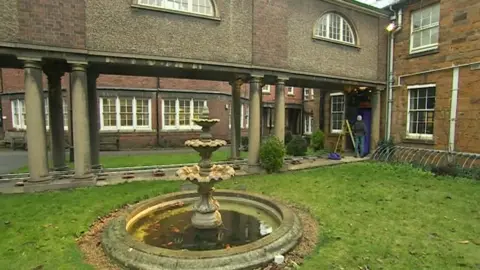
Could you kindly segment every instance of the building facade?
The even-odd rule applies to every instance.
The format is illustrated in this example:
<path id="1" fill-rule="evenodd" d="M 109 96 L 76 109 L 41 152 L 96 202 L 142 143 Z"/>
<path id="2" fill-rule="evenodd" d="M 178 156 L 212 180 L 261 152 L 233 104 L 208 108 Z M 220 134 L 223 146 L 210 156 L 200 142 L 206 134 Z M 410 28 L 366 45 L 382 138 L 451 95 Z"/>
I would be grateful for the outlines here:
<path id="1" fill-rule="evenodd" d="M 185 140 L 198 137 L 200 133 L 199 127 L 194 125 L 192 119 L 197 116 L 204 106 L 208 106 L 211 116 L 222 120 L 211 129 L 214 136 L 230 142 L 231 134 L 231 86 L 225 82 L 198 80 L 146 77 L 102 75 L 97 79 L 98 103 L 100 130 L 100 140 L 118 137 L 120 149 L 136 149 L 172 147 L 182 146 Z M 23 83 L 24 75 L 22 70 L 14 69 L 2 69 L 1 73 L 3 78 L 1 99 L 2 115 L 2 133 L 12 131 L 26 131 L 26 119 Z M 293 87 L 285 87 L 285 129 L 297 135 L 310 135 L 318 126 L 313 125 L 318 121 L 318 114 L 314 117 L 314 112 L 319 112 L 318 103 L 314 103 L 314 89 L 305 89 Z M 262 136 L 274 135 L 275 85 L 267 85 L 262 88 Z M 69 77 L 65 76 L 62 82 L 62 101 L 66 142 L 71 142 L 71 136 L 69 132 L 71 105 L 69 96 L 70 90 Z M 247 136 L 249 109 L 248 103 L 249 91 L 248 84 L 241 87 L 241 106 L 240 112 L 242 136 Z M 46 129 L 49 131 L 48 89 L 44 89 Z M 112 145 L 102 145 L 102 150 L 112 149 Z M 48 82 L 45 75 L 43 79 L 45 86 Z M 306 93 L 303 100 L 302 93 Z"/>
<path id="2" fill-rule="evenodd" d="M 395 142 L 416 147 L 425 147 L 441 150 L 480 153 L 480 121 L 480 94 L 478 86 L 480 85 L 480 19 L 480 1 L 418 0 L 400 1 L 392 6 L 396 13 L 397 27 L 394 36 L 394 71 L 390 81 L 393 93 L 391 127 L 391 135 Z"/>
<path id="3" fill-rule="evenodd" d="M 215 81 L 229 84 L 231 93 L 231 132 L 232 156 L 236 157 L 242 131 L 242 89 L 248 85 L 248 129 L 248 168 L 255 172 L 259 165 L 260 131 L 271 132 L 282 139 L 285 133 L 286 111 L 288 116 L 288 127 L 301 133 L 305 126 L 301 115 L 305 108 L 288 107 L 288 87 L 293 87 L 303 93 L 303 88 L 323 89 L 327 91 L 348 89 L 381 90 L 385 84 L 385 52 L 387 37 L 384 27 L 388 22 L 388 14 L 384 11 L 349 0 L 300 0 L 210 0 L 154 1 L 134 0 L 130 1 L 60 0 L 0 0 L 0 5 L 4 8 L 0 22 L 0 68 L 22 69 L 25 97 L 25 120 L 30 176 L 31 180 L 25 189 L 42 188 L 49 185 L 53 176 L 50 171 L 64 168 L 64 139 L 52 139 L 53 166 L 49 165 L 47 146 L 47 121 L 52 138 L 65 138 L 63 95 L 64 83 L 69 81 L 72 122 L 68 127 L 73 134 L 75 176 L 72 185 L 91 185 L 99 165 L 100 129 L 116 133 L 123 127 L 137 138 L 137 131 L 148 131 L 157 127 L 156 134 L 174 133 L 181 129 L 183 135 L 195 130 L 190 121 L 205 103 L 205 93 L 186 89 L 169 91 L 163 78 Z M 132 96 L 128 84 L 107 88 L 98 81 L 108 75 L 162 78 L 150 87 L 156 91 L 143 91 L 140 97 Z M 269 85 L 275 90 L 273 128 L 261 103 L 268 104 L 268 96 L 262 89 Z M 379 138 L 380 110 L 372 106 L 372 138 Z M 217 96 L 206 101 L 218 111 L 226 112 L 226 104 L 216 90 Z M 12 122 L 21 127 L 22 123 L 14 115 L 23 115 L 19 97 Z M 147 117 L 151 112 L 158 113 L 162 117 Z M 48 92 L 48 106 L 45 100 L 45 88 Z M 46 83 L 41 79 L 45 73 Z M 153 99 L 158 94 L 162 97 Z"/>

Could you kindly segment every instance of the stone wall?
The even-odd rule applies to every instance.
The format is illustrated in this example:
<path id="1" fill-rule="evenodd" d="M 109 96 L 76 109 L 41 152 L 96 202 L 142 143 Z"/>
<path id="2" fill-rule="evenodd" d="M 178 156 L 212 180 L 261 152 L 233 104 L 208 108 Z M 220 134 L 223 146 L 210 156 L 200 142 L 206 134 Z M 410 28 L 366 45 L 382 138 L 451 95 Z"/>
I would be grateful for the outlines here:
<path id="1" fill-rule="evenodd" d="M 474 152 L 480 152 L 480 147 L 478 143 L 480 126 L 478 120 L 480 116 L 480 106 L 478 90 L 478 85 L 480 81 L 480 69 L 465 64 L 480 62 L 480 56 L 480 2 L 476 1 L 429 1 L 414 1 L 403 10 L 403 29 L 396 35 L 395 54 L 395 74 L 396 84 L 401 84 L 394 89 L 394 98 L 392 128 L 392 135 L 397 142 L 416 147 L 426 147 L 444 150 L 448 149 L 448 142 L 452 88 L 453 72 L 452 65 L 466 65 L 460 68 L 455 143 L 457 151 Z M 407 85 L 436 84 L 436 96 L 433 140 L 410 140 L 405 138 L 408 101 Z M 440 24 L 438 49 L 416 54 L 409 54 L 411 12 L 434 3 L 440 3 Z M 423 73 L 418 75 L 410 75 L 419 72 Z"/>

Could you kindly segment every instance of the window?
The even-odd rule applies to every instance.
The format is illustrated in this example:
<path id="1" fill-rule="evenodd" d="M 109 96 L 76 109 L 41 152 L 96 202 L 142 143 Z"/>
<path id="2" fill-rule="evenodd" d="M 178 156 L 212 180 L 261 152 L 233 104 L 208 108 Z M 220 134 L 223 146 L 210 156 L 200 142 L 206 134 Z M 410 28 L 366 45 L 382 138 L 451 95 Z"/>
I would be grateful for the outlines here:
<path id="1" fill-rule="evenodd" d="M 265 108 L 265 111 L 264 111 L 266 115 L 265 114 L 266 127 L 271 128 L 275 127 L 274 126 L 274 122 L 273 109 L 271 108 Z"/>
<path id="2" fill-rule="evenodd" d="M 203 100 L 183 99 L 162 99 L 163 130 L 199 130 L 202 128 L 193 122 L 193 119 L 200 118 L 202 111 L 203 107 L 207 105 L 207 101 Z"/>
<path id="3" fill-rule="evenodd" d="M 264 85 L 262 88 L 262 92 L 265 93 L 270 93 L 270 85 Z"/>
<path id="4" fill-rule="evenodd" d="M 313 116 L 309 114 L 307 115 L 305 115 L 304 122 L 304 134 L 312 134 L 313 124 Z"/>
<path id="5" fill-rule="evenodd" d="M 24 100 L 13 100 L 11 101 L 12 113 L 12 124 L 13 128 L 18 129 L 26 129 L 26 121 L 25 104 Z"/>
<path id="6" fill-rule="evenodd" d="M 151 130 L 151 99 L 130 97 L 106 97 L 104 98 L 100 98 L 100 112 L 101 130 Z"/>
<path id="7" fill-rule="evenodd" d="M 244 110 L 245 108 L 243 104 L 241 104 L 240 121 L 240 128 L 243 129 L 244 127 Z M 232 121 L 231 117 L 232 107 L 230 104 L 229 111 L 229 127 L 231 130 L 231 122 L 232 124 L 231 119 Z"/>
<path id="8" fill-rule="evenodd" d="M 408 121 L 407 130 L 407 137 L 411 137 L 425 139 L 433 139 L 434 123 L 435 98 L 436 90 L 436 85 L 421 85 L 419 86 L 409 86 L 408 89 L 409 100 L 408 105 L 408 113 L 407 117 Z"/>
<path id="9" fill-rule="evenodd" d="M 332 40 L 354 45 L 355 43 L 355 39 L 352 26 L 348 22 L 347 20 L 340 15 L 336 13 L 331 12 L 324 15 L 319 19 L 315 28 L 314 33 L 314 37 Z"/>
<path id="10" fill-rule="evenodd" d="M 286 87 L 287 89 L 287 94 L 290 95 L 294 95 L 294 87 Z"/>
<path id="11" fill-rule="evenodd" d="M 185 12 L 203 15 L 210 16 L 214 16 L 214 8 L 211 0 L 138 0 L 138 4 L 141 5 L 160 8 Z"/>
<path id="12" fill-rule="evenodd" d="M 12 124 L 13 128 L 18 129 L 27 129 L 26 122 L 26 116 L 25 101 L 20 99 L 11 101 L 12 111 Z M 44 101 L 45 119 L 46 129 L 49 129 L 50 122 L 49 115 L 49 102 L 48 98 L 45 98 Z M 67 130 L 68 128 L 68 107 L 65 99 L 62 100 L 64 123 L 64 129 Z"/>
<path id="13" fill-rule="evenodd" d="M 440 5 L 436 4 L 414 12 L 413 12 L 411 16 L 411 34 L 410 49 L 410 53 L 414 53 L 434 49 L 438 47 L 439 30 Z"/>
<path id="14" fill-rule="evenodd" d="M 331 95 L 330 93 L 331 101 L 331 132 L 334 133 L 338 133 L 342 132 L 342 128 L 344 119 L 345 101 L 343 93 L 332 93 Z"/>
<path id="15" fill-rule="evenodd" d="M 305 88 L 304 91 L 304 100 L 314 99 L 314 89 L 312 88 Z"/>

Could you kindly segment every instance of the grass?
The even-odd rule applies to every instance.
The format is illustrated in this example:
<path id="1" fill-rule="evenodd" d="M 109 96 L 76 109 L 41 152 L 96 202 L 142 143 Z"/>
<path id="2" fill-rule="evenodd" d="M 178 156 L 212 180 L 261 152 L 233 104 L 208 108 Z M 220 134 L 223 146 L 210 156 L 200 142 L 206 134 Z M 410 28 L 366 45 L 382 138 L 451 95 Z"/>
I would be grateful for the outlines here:
<path id="1" fill-rule="evenodd" d="M 177 153 L 173 152 L 164 153 L 140 154 L 108 155 L 100 156 L 100 163 L 106 168 L 115 168 L 128 167 L 133 165 L 138 166 L 145 166 L 166 165 L 188 163 L 195 163 L 199 161 L 200 157 L 198 153 L 193 151 L 191 152 L 179 152 Z M 230 150 L 221 149 L 213 153 L 212 160 L 215 161 L 224 161 L 229 159 L 230 155 Z M 29 171 L 27 165 L 12 172 L 13 173 L 26 173 Z M 241 152 L 241 157 L 246 157 L 248 153 L 244 152 Z M 73 164 L 69 162 L 66 164 L 71 168 L 73 168 Z"/>
<path id="2" fill-rule="evenodd" d="M 447 177 L 435 177 L 429 173 L 406 166 L 396 166 L 366 162 L 336 166 L 298 172 L 262 176 L 242 177 L 219 184 L 219 188 L 233 188 L 237 185 L 245 185 L 249 191 L 263 193 L 308 207 L 320 222 L 320 242 L 318 248 L 306 261 L 302 268 L 315 270 L 336 269 L 478 269 L 480 261 L 480 183 L 464 179 L 455 179 Z M 97 217 L 103 215 L 125 203 L 130 203 L 153 196 L 178 190 L 180 182 L 138 182 L 113 186 L 37 194 L 5 195 L 0 196 L 0 240 L 0 269 L 31 269 L 41 265 L 46 269 L 93 269 L 82 261 L 82 256 L 75 243 L 75 239 L 82 234 Z"/>

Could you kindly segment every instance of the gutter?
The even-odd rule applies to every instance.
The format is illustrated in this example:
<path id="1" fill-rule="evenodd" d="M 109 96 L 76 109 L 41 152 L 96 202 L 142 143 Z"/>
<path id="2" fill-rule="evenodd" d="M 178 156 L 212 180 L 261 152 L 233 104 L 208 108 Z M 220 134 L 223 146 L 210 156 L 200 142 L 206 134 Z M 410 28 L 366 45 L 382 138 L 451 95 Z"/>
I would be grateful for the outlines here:
<path id="1" fill-rule="evenodd" d="M 160 128 L 159 109 L 159 101 L 160 83 L 160 77 L 157 77 L 157 84 L 155 96 L 155 103 L 156 111 L 155 109 L 156 121 L 156 132 L 157 146 L 160 146 Z"/>
<path id="2" fill-rule="evenodd" d="M 385 137 L 388 141 L 391 137 L 392 115 L 393 94 L 394 74 L 394 54 L 395 38 L 395 34 L 399 32 L 402 28 L 402 22 L 403 24 L 402 18 L 403 12 L 401 8 L 399 9 L 398 13 L 393 10 L 392 6 L 390 6 L 390 10 L 395 13 L 395 21 L 398 26 L 395 30 L 390 33 L 389 46 L 388 66 L 387 89 L 387 93 L 386 128 L 386 132 Z"/>

